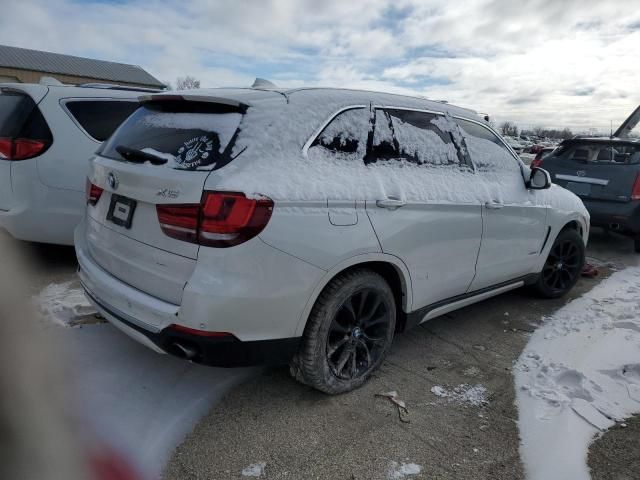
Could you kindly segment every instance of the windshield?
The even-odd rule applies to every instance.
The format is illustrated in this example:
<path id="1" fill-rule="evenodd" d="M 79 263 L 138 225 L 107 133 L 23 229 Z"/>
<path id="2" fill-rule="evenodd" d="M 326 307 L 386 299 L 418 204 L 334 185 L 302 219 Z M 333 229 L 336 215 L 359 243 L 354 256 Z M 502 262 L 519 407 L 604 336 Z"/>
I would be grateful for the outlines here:
<path id="1" fill-rule="evenodd" d="M 128 161 L 121 154 L 124 149 L 131 151 L 137 150 L 166 160 L 163 164 L 167 167 L 186 170 L 217 170 L 233 160 L 232 152 L 242 118 L 242 114 L 226 105 L 185 102 L 163 102 L 154 104 L 146 104 L 137 109 L 116 131 L 98 153 L 102 156 L 122 161 Z"/>

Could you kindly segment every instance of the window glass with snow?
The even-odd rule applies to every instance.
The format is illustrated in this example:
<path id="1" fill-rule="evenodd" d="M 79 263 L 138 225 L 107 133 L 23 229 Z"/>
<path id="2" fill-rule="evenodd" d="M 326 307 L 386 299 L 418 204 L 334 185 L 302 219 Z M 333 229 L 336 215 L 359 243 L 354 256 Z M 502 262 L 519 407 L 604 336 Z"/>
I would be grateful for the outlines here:
<path id="1" fill-rule="evenodd" d="M 372 138 L 371 148 L 366 160 L 368 164 L 384 161 L 398 161 L 421 165 L 436 166 L 460 165 L 466 163 L 463 155 L 454 143 L 452 132 L 438 122 L 442 116 L 424 112 L 394 109 L 377 109 L 375 115 L 375 124 L 371 134 Z"/>
<path id="2" fill-rule="evenodd" d="M 455 119 L 462 129 L 466 146 L 470 156 L 475 165 L 478 172 L 495 173 L 501 173 L 512 172 L 521 175 L 521 169 L 519 163 L 496 135 L 487 128 L 483 126 L 467 120 L 459 119 Z"/>
<path id="3" fill-rule="evenodd" d="M 354 108 L 343 112 L 339 114 L 326 126 L 315 140 L 308 151 L 308 156 L 313 159 L 326 158 L 333 158 L 350 161 L 363 159 L 366 151 L 366 144 L 369 120 L 368 111 L 363 108 Z"/>

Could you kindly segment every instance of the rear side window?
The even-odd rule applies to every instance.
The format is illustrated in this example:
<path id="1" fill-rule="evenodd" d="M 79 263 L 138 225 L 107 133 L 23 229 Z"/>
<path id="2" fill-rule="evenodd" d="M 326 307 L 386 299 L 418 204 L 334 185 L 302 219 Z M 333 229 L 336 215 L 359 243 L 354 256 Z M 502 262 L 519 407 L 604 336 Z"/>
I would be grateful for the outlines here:
<path id="1" fill-rule="evenodd" d="M 123 153 L 142 160 L 150 155 L 164 161 L 164 165 L 175 169 L 192 170 L 216 170 L 226 165 L 242 152 L 232 157 L 233 148 L 240 130 L 243 113 L 235 107 L 211 103 L 161 101 L 163 102 L 146 103 L 138 108 L 104 144 L 99 151 L 100 155 L 122 161 L 127 161 Z"/>
<path id="2" fill-rule="evenodd" d="M 369 116 L 367 111 L 363 108 L 354 108 L 345 111 L 337 115 L 322 131 L 314 141 L 308 151 L 309 158 L 314 158 L 330 156 L 331 157 L 349 161 L 358 160 L 362 161 L 366 152 L 366 147 Z"/>
<path id="3" fill-rule="evenodd" d="M 521 168 L 518 162 L 496 134 L 484 126 L 468 120 L 460 119 L 455 120 L 460 126 L 465 134 L 465 142 L 470 156 L 479 172 L 504 172 L 508 171 L 521 173 Z"/>
<path id="4" fill-rule="evenodd" d="M 71 115 L 84 130 L 94 139 L 101 142 L 109 138 L 123 121 L 137 109 L 139 103 L 131 101 L 80 100 L 76 101 L 68 101 L 65 105 Z"/>
<path id="5" fill-rule="evenodd" d="M 39 108 L 30 96 L 19 92 L 0 90 L 0 159 L 22 160 L 35 157 L 45 152 L 53 142 L 52 134 Z"/>
<path id="6" fill-rule="evenodd" d="M 553 156 L 561 157 L 581 163 L 605 164 L 616 165 L 636 164 L 640 163 L 640 145 L 597 142 L 571 142 L 563 145 L 553 153 Z"/>
<path id="7" fill-rule="evenodd" d="M 394 109 L 376 109 L 374 129 L 370 132 L 371 140 L 371 149 L 365 163 L 372 163 L 382 161 L 404 161 L 415 164 L 433 166 L 460 165 L 466 163 L 464 156 L 454 143 L 454 135 L 443 126 L 443 116 L 425 112 Z"/>

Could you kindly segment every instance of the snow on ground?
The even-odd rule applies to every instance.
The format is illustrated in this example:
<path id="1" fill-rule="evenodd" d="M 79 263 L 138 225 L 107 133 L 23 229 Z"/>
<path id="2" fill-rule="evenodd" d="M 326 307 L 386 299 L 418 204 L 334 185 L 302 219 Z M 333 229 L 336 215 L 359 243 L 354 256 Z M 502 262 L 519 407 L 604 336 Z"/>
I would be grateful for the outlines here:
<path id="1" fill-rule="evenodd" d="M 78 283 L 73 281 L 69 281 L 62 283 L 51 283 L 32 299 L 42 317 L 55 323 L 62 326 L 72 326 L 74 322 L 77 318 L 95 313 L 94 307 L 90 305 L 84 294 L 83 290 L 78 287 L 73 287 Z"/>
<path id="2" fill-rule="evenodd" d="M 437 385 L 431 388 L 431 392 L 438 397 L 444 398 L 457 403 L 463 403 L 478 407 L 488 404 L 488 401 L 486 397 L 487 391 L 484 386 L 479 384 L 474 386 L 466 384 L 462 384 L 450 389 Z"/>
<path id="3" fill-rule="evenodd" d="M 88 425 L 98 436 L 125 456 L 148 478 L 158 478 L 174 449 L 219 399 L 235 385 L 255 372 L 255 369 L 220 369 L 193 364 L 171 356 L 158 354 L 139 344 L 108 324 L 84 325 L 80 328 L 58 328 L 58 325 L 76 325 L 77 315 L 84 315 L 88 304 L 73 282 L 48 285 L 35 299 L 44 318 L 52 321 L 51 333 L 65 349 L 65 357 L 69 359 L 68 370 L 76 391 L 76 408 L 83 425 Z"/>
<path id="4" fill-rule="evenodd" d="M 630 267 L 613 275 L 582 297 L 572 301 L 549 318 L 532 336 L 516 365 L 515 378 L 521 442 L 521 454 L 528 477 L 532 480 L 554 479 L 575 480 L 590 478 L 587 462 L 588 447 L 595 437 L 618 421 L 640 411 L 640 267 Z"/>
<path id="5" fill-rule="evenodd" d="M 248 477 L 260 477 L 264 474 L 266 466 L 266 462 L 261 462 L 253 464 L 248 466 L 242 470 L 242 475 Z"/>
<path id="6" fill-rule="evenodd" d="M 403 463 L 391 462 L 389 467 L 387 476 L 389 480 L 400 480 L 414 475 L 418 475 L 422 471 L 422 466 L 418 465 L 414 463 Z"/>

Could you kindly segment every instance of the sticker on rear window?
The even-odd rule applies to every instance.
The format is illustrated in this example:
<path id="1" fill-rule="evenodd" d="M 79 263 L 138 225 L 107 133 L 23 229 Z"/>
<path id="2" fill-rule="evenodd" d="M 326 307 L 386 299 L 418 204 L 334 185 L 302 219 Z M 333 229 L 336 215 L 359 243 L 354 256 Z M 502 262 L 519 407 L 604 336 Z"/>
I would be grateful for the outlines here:
<path id="1" fill-rule="evenodd" d="M 206 135 L 202 135 L 186 141 L 178 150 L 178 154 L 176 157 L 176 162 L 180 168 L 190 170 L 196 169 L 199 167 L 207 166 L 215 163 L 215 157 L 214 153 L 219 150 L 219 142 L 217 137 L 211 137 Z"/>

